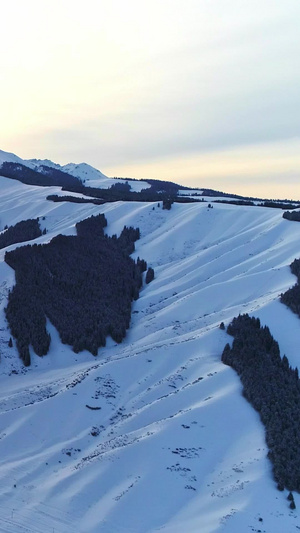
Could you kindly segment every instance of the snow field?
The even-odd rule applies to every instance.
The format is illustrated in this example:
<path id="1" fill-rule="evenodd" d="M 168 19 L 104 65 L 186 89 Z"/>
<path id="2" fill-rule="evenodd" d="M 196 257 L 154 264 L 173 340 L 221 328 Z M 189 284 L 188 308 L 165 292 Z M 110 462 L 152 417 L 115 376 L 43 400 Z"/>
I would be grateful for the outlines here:
<path id="1" fill-rule="evenodd" d="M 36 242 L 48 242 L 56 233 L 72 234 L 76 222 L 93 214 L 103 212 L 108 220 L 107 234 L 119 233 L 125 224 L 141 228 L 141 237 L 132 256 L 144 258 L 155 270 L 155 280 L 141 290 L 140 297 L 133 305 L 131 328 L 122 344 L 116 345 L 110 338 L 96 359 L 86 352 L 75 355 L 69 347 L 61 344 L 53 325 L 48 325 L 52 340 L 49 354 L 41 359 L 32 354 L 33 367 L 24 371 L 15 350 L 7 347 L 9 336 L 4 319 L 7 292 L 14 282 L 14 272 L 4 263 L 0 262 L 0 360 L 0 532 L 90 533 L 215 532 L 241 533 L 260 530 L 269 533 L 293 532 L 299 525 L 298 513 L 289 510 L 286 495 L 276 491 L 259 416 L 242 397 L 240 381 L 234 371 L 220 362 L 223 347 L 231 339 L 218 327 L 221 321 L 227 323 L 240 312 L 253 313 L 269 326 L 281 349 L 296 367 L 299 360 L 300 321 L 278 301 L 279 295 L 296 281 L 289 269 L 289 263 L 300 254 L 299 224 L 283 220 L 281 211 L 267 208 L 218 205 L 209 210 L 205 204 L 173 204 L 171 211 L 164 211 L 155 204 L 119 202 L 100 206 L 48 202 L 44 199 L 54 188 L 29 187 L 1 177 L 1 225 L 12 224 L 24 218 L 41 217 L 41 224 L 49 231 Z"/>

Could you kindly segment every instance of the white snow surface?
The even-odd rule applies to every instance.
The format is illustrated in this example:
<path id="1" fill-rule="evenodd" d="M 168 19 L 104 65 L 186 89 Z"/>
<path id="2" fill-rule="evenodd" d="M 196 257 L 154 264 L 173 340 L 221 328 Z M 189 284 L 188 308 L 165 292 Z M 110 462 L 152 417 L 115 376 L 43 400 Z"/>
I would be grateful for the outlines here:
<path id="1" fill-rule="evenodd" d="M 266 324 L 293 366 L 299 366 L 300 320 L 279 302 L 279 295 L 297 281 L 288 268 L 291 261 L 300 255 L 300 223 L 285 221 L 280 210 L 219 204 L 210 209 L 204 204 L 173 204 L 171 211 L 162 211 L 156 204 L 119 202 L 96 206 L 87 204 L 53 203 L 46 200 L 49 189 L 28 186 L 0 177 L 0 229 L 23 219 L 38 217 L 48 233 L 35 242 L 47 242 L 57 233 L 74 234 L 76 221 L 103 212 L 108 220 L 107 234 L 119 233 L 125 224 L 141 228 L 141 237 L 132 256 L 144 258 L 155 271 L 155 279 L 141 290 L 140 298 L 133 304 L 131 326 L 123 343 L 117 346 L 110 338 L 96 358 L 86 352 L 75 355 L 69 346 L 62 345 L 54 326 L 47 324 L 52 340 L 49 354 L 42 359 L 32 354 L 32 365 L 28 370 L 22 367 L 15 348 L 8 348 L 9 332 L 3 315 L 8 292 L 14 283 L 14 273 L 3 260 L 6 249 L 0 251 L 0 533 L 201 533 L 296 532 L 300 527 L 299 511 L 290 511 L 285 493 L 277 492 L 268 460 L 263 428 L 258 415 L 243 397 L 239 379 L 233 370 L 221 363 L 222 348 L 232 339 L 218 327 L 222 320 L 227 324 L 237 314 L 247 312 L 258 317 Z M 295 500 L 298 509 L 300 498 L 296 493 Z M 91 411 L 86 405 L 102 408 Z M 99 435 L 91 436 L 96 427 Z"/>

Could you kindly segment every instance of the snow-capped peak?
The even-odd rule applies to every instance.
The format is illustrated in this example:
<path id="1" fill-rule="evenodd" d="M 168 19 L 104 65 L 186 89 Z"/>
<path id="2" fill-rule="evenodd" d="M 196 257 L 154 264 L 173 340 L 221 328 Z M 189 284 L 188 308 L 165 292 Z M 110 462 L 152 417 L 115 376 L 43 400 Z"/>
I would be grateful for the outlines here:
<path id="1" fill-rule="evenodd" d="M 30 168 L 37 169 L 42 166 L 46 166 L 52 168 L 59 169 L 57 170 L 62 170 L 62 168 L 60 164 L 55 163 L 48 159 L 27 159 L 29 160 L 24 160 L 24 164 L 27 166 L 30 166 Z"/>
<path id="2" fill-rule="evenodd" d="M 61 170 L 79 178 L 83 180 L 107 179 L 107 177 L 101 172 L 88 164 L 83 162 L 84 163 L 77 164 L 73 163 L 69 163 L 61 167 Z"/>
<path id="3" fill-rule="evenodd" d="M 1 165 L 5 162 L 23 163 L 23 160 L 14 154 L 9 152 L 7 152 L 0 150 L 0 163 Z"/>

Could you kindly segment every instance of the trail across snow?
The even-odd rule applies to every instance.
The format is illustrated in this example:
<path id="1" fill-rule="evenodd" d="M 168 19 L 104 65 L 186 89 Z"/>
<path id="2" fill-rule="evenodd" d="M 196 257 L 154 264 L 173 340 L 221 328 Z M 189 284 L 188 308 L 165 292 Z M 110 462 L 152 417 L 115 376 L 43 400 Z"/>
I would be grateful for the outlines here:
<path id="1" fill-rule="evenodd" d="M 260 317 L 280 344 L 281 349 L 296 367 L 299 361 L 300 321 L 278 301 L 279 294 L 295 283 L 288 264 L 296 257 L 300 257 L 300 225 L 283 219 L 281 210 L 218 204 L 209 210 L 206 204 L 173 204 L 171 211 L 164 211 L 155 204 L 121 202 L 96 206 L 87 204 L 51 203 L 44 198 L 55 188 L 29 187 L 0 177 L 0 228 L 26 218 L 38 217 L 47 231 L 37 242 L 48 242 L 56 233 L 73 234 L 77 220 L 102 212 L 108 219 L 108 234 L 119 233 L 125 224 L 141 228 L 141 237 L 132 256 L 144 258 L 155 271 L 155 280 L 143 289 L 133 307 L 131 326 L 123 343 L 117 346 L 110 338 L 96 359 L 86 352 L 75 355 L 69 347 L 61 344 L 57 333 L 49 322 L 48 327 L 52 340 L 49 354 L 41 359 L 32 354 L 33 366 L 24 371 L 14 348 L 6 347 L 9 337 L 4 318 L 7 293 L 14 282 L 14 273 L 3 261 L 5 250 L 0 251 L 0 477 L 0 532 L 25 533 L 197 533 L 296 532 L 300 527 L 298 513 L 289 509 L 285 494 L 276 491 L 259 416 L 242 397 L 239 379 L 231 368 L 224 366 L 220 360 L 224 345 L 231 339 L 219 327 L 220 322 L 228 323 L 236 314 L 247 312 Z M 300 499 L 295 495 L 296 506 Z"/>

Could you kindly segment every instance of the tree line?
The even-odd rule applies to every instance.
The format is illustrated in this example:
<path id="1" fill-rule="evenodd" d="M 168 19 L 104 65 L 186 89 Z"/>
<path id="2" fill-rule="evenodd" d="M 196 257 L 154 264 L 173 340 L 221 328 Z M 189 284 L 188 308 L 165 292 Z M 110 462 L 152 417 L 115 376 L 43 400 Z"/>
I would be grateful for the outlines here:
<path id="1" fill-rule="evenodd" d="M 282 293 L 280 298 L 282 303 L 286 305 L 296 314 L 300 317 L 300 259 L 296 259 L 291 263 L 290 268 L 292 272 L 297 278 L 297 282 L 294 286 L 289 289 L 284 293 Z"/>
<path id="2" fill-rule="evenodd" d="M 300 389 L 298 369 L 292 369 L 285 355 L 281 358 L 278 344 L 271 335 L 268 327 L 262 327 L 258 318 L 254 318 L 245 313 L 234 318 L 227 328 L 227 332 L 234 337 L 232 347 L 226 343 L 222 356 L 223 363 L 234 368 L 240 377 L 243 387 L 243 395 L 259 413 L 266 430 L 266 442 L 269 449 L 268 456 L 272 463 L 274 477 L 280 490 L 284 489 L 300 491 Z"/>
<path id="3" fill-rule="evenodd" d="M 0 234 L 0 249 L 2 249 L 13 244 L 19 243 L 27 241 L 33 240 L 42 235 L 42 232 L 39 223 L 39 219 L 29 219 L 20 222 L 12 226 L 5 226 L 4 232 Z"/>
<path id="4" fill-rule="evenodd" d="M 286 219 L 288 220 L 295 221 L 300 221 L 300 211 L 295 211 L 289 212 L 291 211 L 285 211 L 282 216 Z M 295 206 L 298 207 L 299 207 L 299 205 Z"/>
<path id="5" fill-rule="evenodd" d="M 48 197 L 45 198 L 50 201 L 57 202 L 63 202 L 78 203 L 82 204 L 83 203 L 90 203 L 96 205 L 101 205 L 106 202 L 103 201 L 105 200 L 80 197 L 69 195 L 60 196 L 55 194 L 54 194 L 46 196 Z"/>

